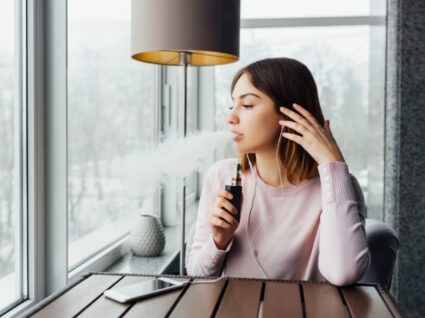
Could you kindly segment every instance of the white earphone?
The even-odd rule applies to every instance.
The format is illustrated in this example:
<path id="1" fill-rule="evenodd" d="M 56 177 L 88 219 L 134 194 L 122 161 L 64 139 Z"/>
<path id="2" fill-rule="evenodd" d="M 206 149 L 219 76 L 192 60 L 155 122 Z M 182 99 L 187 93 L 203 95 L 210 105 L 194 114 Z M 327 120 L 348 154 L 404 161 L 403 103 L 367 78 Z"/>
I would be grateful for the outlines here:
<path id="1" fill-rule="evenodd" d="M 254 252 L 252 247 L 252 243 L 251 239 L 249 235 L 249 224 L 250 216 L 254 201 L 257 183 L 257 180 L 255 174 L 253 170 L 253 167 L 248 154 L 247 153 L 248 164 L 249 162 L 251 172 L 254 179 L 254 192 L 252 197 L 251 204 L 248 214 L 246 230 L 246 235 L 247 235 L 252 255 L 256 262 L 266 279 L 268 278 L 263 267 L 262 266 L 259 262 Z M 282 126 L 276 149 L 276 162 L 279 173 L 280 181 L 282 192 L 283 195 L 283 185 L 279 162 L 280 164 L 278 153 L 281 139 L 284 127 L 285 126 Z"/>

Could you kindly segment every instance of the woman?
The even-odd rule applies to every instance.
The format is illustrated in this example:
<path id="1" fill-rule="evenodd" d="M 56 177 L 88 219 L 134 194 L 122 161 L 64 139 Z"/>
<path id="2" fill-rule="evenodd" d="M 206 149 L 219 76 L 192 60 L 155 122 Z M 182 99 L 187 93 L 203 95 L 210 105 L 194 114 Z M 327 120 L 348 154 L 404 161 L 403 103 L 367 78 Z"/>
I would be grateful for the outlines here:
<path id="1" fill-rule="evenodd" d="M 352 176 L 330 129 L 329 122 L 324 120 L 319 101 L 316 85 L 310 72 L 304 64 L 290 58 L 275 58 L 257 61 L 241 69 L 236 75 L 231 86 L 233 105 L 227 119 L 230 129 L 235 135 L 234 141 L 241 160 L 243 199 L 239 224 L 232 215 L 237 211 L 230 202 L 231 193 L 223 190 L 233 174 L 235 159 L 228 159 L 217 162 L 206 172 L 199 208 L 194 239 L 190 252 L 187 270 L 189 275 L 249 277 L 257 278 L 326 281 L 336 285 L 347 285 L 358 281 L 369 267 L 370 258 L 364 229 L 365 217 L 365 206 L 363 194 L 357 180 Z"/>

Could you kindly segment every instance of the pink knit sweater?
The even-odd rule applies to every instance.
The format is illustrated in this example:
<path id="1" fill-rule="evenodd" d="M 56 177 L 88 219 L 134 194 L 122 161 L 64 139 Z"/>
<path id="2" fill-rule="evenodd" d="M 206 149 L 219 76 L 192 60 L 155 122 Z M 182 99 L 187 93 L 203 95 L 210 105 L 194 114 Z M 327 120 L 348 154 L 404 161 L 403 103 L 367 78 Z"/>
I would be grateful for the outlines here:
<path id="1" fill-rule="evenodd" d="M 365 235 L 365 206 L 363 194 L 356 178 L 349 173 L 348 166 L 343 162 L 334 162 L 318 165 L 320 176 L 306 180 L 299 184 L 281 187 L 275 187 L 265 184 L 258 175 L 254 165 L 254 171 L 257 181 L 257 186 L 250 171 L 242 175 L 243 198 L 240 223 L 231 242 L 225 250 L 218 250 L 213 240 L 208 220 L 209 210 L 216 199 L 216 193 L 231 181 L 235 159 L 225 159 L 214 164 L 206 173 L 200 200 L 194 239 L 189 255 L 187 270 L 189 275 L 246 277 L 276 279 L 327 281 L 336 285 L 344 285 L 355 283 L 368 270 L 370 257 Z M 251 209 L 248 225 L 248 216 Z"/>

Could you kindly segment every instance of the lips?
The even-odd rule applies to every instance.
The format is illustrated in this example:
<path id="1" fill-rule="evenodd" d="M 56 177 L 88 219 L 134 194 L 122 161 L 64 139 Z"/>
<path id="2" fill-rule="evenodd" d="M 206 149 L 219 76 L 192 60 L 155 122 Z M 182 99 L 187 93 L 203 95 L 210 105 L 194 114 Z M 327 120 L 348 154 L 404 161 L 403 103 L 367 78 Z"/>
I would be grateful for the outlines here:
<path id="1" fill-rule="evenodd" d="M 232 130 L 230 132 L 237 136 L 242 136 L 244 135 L 236 131 Z"/>
<path id="2" fill-rule="evenodd" d="M 235 134 L 234 135 L 233 139 L 234 141 L 238 141 L 238 140 L 242 139 L 243 135 L 243 134 L 240 133 L 235 131 L 231 130 L 231 133 Z"/>

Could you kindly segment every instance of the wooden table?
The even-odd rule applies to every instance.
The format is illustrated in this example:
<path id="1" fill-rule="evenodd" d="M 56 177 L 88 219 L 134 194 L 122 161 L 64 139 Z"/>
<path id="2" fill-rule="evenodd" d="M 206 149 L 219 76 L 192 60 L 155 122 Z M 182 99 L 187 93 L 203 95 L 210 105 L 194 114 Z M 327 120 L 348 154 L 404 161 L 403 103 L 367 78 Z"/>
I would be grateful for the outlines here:
<path id="1" fill-rule="evenodd" d="M 265 280 L 256 279 L 230 278 L 207 284 L 193 284 L 180 289 L 128 304 L 122 304 L 104 297 L 102 292 L 110 288 L 131 284 L 158 276 L 115 273 L 101 273 L 93 272 L 81 277 L 77 282 L 50 296 L 26 313 L 23 317 L 93 317 L 97 318 L 118 317 L 238 317 L 324 317 L 328 318 L 337 317 L 403 317 L 389 293 L 378 285 L 363 284 L 346 287 L 337 287 L 329 284 L 300 281 Z M 187 280 L 188 276 L 162 275 L 160 276 Z M 201 277 L 188 277 L 193 281 L 201 281 L 206 279 Z"/>

